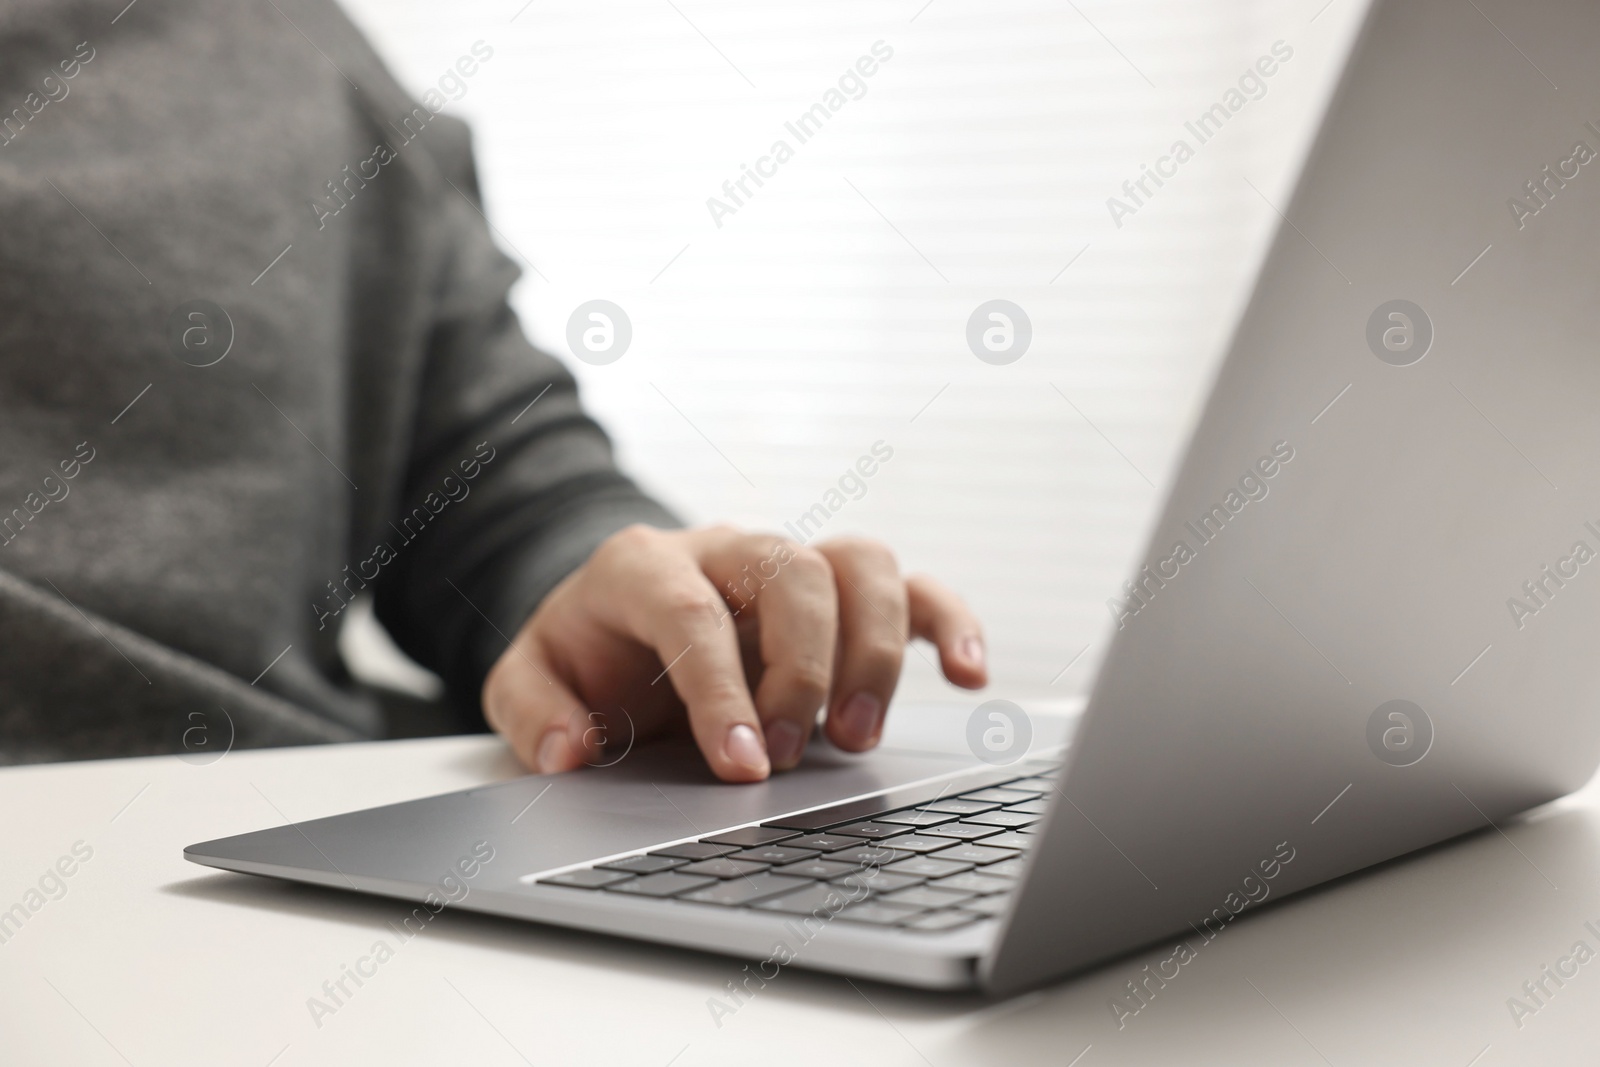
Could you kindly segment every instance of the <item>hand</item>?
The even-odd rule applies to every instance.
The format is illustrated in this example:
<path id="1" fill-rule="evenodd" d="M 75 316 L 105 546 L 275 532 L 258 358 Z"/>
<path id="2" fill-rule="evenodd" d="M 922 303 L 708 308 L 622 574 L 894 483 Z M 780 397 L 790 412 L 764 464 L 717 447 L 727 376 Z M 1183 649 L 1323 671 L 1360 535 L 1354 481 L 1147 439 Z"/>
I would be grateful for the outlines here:
<path id="1" fill-rule="evenodd" d="M 756 782 L 799 762 L 820 708 L 826 704 L 825 734 L 837 747 L 857 753 L 875 746 L 881 734 L 885 710 L 897 683 L 907 639 L 920 636 L 937 644 L 944 676 L 959 686 L 976 689 L 986 683 L 983 637 L 977 620 L 954 593 L 926 577 L 902 578 L 890 550 L 875 541 L 845 537 L 806 548 L 774 535 L 750 534 L 725 526 L 677 532 L 634 525 L 611 537 L 549 594 L 490 670 L 482 694 L 486 718 L 527 767 L 545 774 L 621 758 L 604 754 L 607 738 L 619 750 L 633 737 L 645 738 L 686 722 L 714 774 L 729 782 Z"/>

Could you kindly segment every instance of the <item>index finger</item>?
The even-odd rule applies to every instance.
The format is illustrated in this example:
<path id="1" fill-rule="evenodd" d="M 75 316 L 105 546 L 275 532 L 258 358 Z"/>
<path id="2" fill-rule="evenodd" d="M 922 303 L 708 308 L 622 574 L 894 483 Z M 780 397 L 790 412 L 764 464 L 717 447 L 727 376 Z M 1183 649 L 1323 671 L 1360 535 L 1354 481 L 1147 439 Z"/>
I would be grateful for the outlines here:
<path id="1" fill-rule="evenodd" d="M 656 555 L 647 577 L 624 567 L 604 599 L 618 609 L 614 622 L 628 636 L 651 648 L 665 667 L 652 684 L 670 683 L 686 707 L 691 730 L 702 753 L 719 779 L 732 782 L 760 781 L 769 776 L 771 769 L 754 704 L 746 682 L 736 630 L 720 594 L 691 558 L 672 553 Z"/>

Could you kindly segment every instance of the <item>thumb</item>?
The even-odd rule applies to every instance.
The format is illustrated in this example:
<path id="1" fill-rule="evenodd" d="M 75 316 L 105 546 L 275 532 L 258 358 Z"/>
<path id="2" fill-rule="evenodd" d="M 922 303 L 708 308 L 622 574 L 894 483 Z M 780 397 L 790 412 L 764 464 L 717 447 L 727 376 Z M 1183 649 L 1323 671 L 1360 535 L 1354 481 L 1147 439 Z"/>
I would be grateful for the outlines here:
<path id="1" fill-rule="evenodd" d="M 551 774 L 572 770 L 586 762 L 596 748 L 589 711 L 562 678 L 535 638 L 524 630 L 501 656 L 484 682 L 482 700 L 486 721 L 509 744 L 520 763 L 536 773 Z"/>

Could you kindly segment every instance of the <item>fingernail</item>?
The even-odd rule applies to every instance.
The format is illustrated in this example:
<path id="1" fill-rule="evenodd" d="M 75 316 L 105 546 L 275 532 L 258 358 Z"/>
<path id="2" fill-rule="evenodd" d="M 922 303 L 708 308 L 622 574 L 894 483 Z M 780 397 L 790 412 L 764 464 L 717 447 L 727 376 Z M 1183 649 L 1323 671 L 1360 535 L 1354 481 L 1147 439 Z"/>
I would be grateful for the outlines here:
<path id="1" fill-rule="evenodd" d="M 840 711 L 841 723 L 848 736 L 863 744 L 873 741 L 881 730 L 884 710 L 882 702 L 873 694 L 863 691 L 855 694 L 844 704 Z"/>
<path id="2" fill-rule="evenodd" d="M 732 727 L 728 732 L 724 747 L 724 755 L 730 761 L 740 766 L 762 775 L 769 773 L 770 766 L 766 750 L 760 737 L 752 727 L 741 722 Z"/>
<path id="3" fill-rule="evenodd" d="M 982 641 L 976 636 L 970 635 L 962 639 L 960 647 L 963 658 L 973 665 L 981 668 L 984 664 L 985 653 Z"/>
<path id="4" fill-rule="evenodd" d="M 540 742 L 537 751 L 538 771 L 545 774 L 557 773 L 567 769 L 570 759 L 570 745 L 566 730 L 560 726 L 549 729 Z"/>
<path id="5" fill-rule="evenodd" d="M 788 769 L 798 762 L 802 755 L 803 737 L 801 727 L 791 720 L 782 719 L 768 725 L 765 730 L 767 752 L 772 764 L 779 769 Z"/>

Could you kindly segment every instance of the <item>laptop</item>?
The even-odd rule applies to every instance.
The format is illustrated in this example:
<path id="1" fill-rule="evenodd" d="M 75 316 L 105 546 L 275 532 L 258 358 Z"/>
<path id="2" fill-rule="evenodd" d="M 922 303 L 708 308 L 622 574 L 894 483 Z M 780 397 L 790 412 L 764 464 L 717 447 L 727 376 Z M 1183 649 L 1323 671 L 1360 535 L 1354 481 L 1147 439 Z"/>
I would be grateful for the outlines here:
<path id="1" fill-rule="evenodd" d="M 1159 941 L 1196 947 L 1264 905 L 1369 866 L 1491 825 L 1580 787 L 1600 765 L 1600 404 L 1600 301 L 1593 295 L 1600 272 L 1600 7 L 1587 1 L 1391 0 L 1370 9 L 1277 234 L 1149 537 L 1107 610 L 1112 637 L 1079 725 L 1063 754 L 1008 763 L 889 751 L 853 757 L 816 744 L 798 769 L 755 786 L 716 784 L 690 748 L 641 748 L 611 767 L 515 781 L 190 845 L 184 855 L 198 864 L 411 900 L 418 923 L 446 906 L 729 955 L 748 962 L 728 993 L 739 998 L 790 965 L 926 988 L 1020 991 Z"/>

